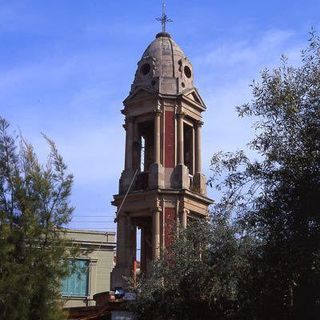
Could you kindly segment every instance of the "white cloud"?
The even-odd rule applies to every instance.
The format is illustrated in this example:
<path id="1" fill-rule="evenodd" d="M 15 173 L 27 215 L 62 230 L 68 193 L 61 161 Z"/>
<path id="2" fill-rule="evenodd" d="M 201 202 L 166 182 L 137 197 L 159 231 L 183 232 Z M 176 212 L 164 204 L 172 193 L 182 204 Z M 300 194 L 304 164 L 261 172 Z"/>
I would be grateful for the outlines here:
<path id="1" fill-rule="evenodd" d="M 227 39 L 222 41 L 219 46 L 210 52 L 198 57 L 193 60 L 196 69 L 198 73 L 195 76 L 208 108 L 204 114 L 205 125 L 203 129 L 203 149 L 204 169 L 207 175 L 209 171 L 210 159 L 213 153 L 220 150 L 227 151 L 234 151 L 238 149 L 246 149 L 246 144 L 254 137 L 254 132 L 252 128 L 253 119 L 242 119 L 238 117 L 236 112 L 235 107 L 250 101 L 251 97 L 251 90 L 249 86 L 253 79 L 259 79 L 259 74 L 261 70 L 267 67 L 271 68 L 279 65 L 280 61 L 280 56 L 283 52 L 290 58 L 289 62 L 295 64 L 299 61 L 301 45 L 294 40 L 294 33 L 290 31 L 274 30 L 265 32 L 260 38 L 253 39 L 249 39 L 233 42 Z"/>
<path id="2" fill-rule="evenodd" d="M 119 59 L 119 54 L 128 55 L 128 53 L 110 52 L 108 46 L 95 51 L 84 47 L 75 54 L 47 54 L 39 61 L 29 62 L 0 74 L 0 109 L 9 101 L 14 107 L 15 122 L 19 119 L 22 132 L 35 146 L 41 158 L 45 159 L 48 149 L 40 135 L 42 130 L 55 141 L 70 170 L 75 176 L 75 193 L 73 198 L 77 208 L 75 215 L 108 213 L 113 216 L 114 209 L 109 204 L 113 193 L 117 192 L 119 178 L 124 165 L 125 132 L 122 127 L 123 119 L 120 113 L 121 103 L 129 89 L 136 65 L 133 57 L 123 60 Z M 191 59 L 195 66 L 197 82 L 208 108 L 204 116 L 205 124 L 203 130 L 203 151 L 204 169 L 208 175 L 210 156 L 217 150 L 231 151 L 244 147 L 251 137 L 250 121 L 238 119 L 234 107 L 250 99 L 250 90 L 249 85 L 253 78 L 257 78 L 261 69 L 279 64 L 280 53 L 286 53 L 297 62 L 301 46 L 294 42 L 294 35 L 292 31 L 271 30 L 254 39 L 244 37 L 241 41 L 222 40 L 217 44 L 207 43 L 204 47 L 214 47 L 211 51 Z M 87 32 L 102 36 L 106 30 L 103 26 L 89 26 Z M 47 100 L 32 109 L 32 103 L 38 96 Z M 131 30 L 118 29 L 130 36 Z"/>
<path id="3" fill-rule="evenodd" d="M 278 57 L 279 49 L 284 48 L 284 44 L 294 35 L 291 31 L 275 30 L 271 30 L 263 34 L 260 39 L 252 39 L 248 38 L 240 41 L 232 42 L 230 40 L 222 43 L 210 52 L 201 57 L 202 63 L 208 66 L 229 68 L 243 64 L 247 65 L 248 64 L 254 65 L 259 63 L 262 61 L 273 60 Z"/>

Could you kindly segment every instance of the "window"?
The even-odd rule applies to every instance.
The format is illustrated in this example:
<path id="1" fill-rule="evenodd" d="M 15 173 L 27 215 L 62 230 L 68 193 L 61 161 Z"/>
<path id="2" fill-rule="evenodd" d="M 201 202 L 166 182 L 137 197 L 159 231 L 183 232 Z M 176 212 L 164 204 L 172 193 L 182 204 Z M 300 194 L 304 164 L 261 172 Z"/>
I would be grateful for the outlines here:
<path id="1" fill-rule="evenodd" d="M 184 72 L 187 78 L 191 78 L 192 75 L 191 70 L 188 66 L 185 66 L 184 68 Z"/>
<path id="2" fill-rule="evenodd" d="M 89 270 L 88 265 L 89 267 L 89 260 L 82 260 L 78 259 L 74 261 L 70 261 L 69 266 L 70 270 L 73 270 L 71 274 L 63 280 L 62 285 L 62 296 L 77 297 L 86 297 L 88 294 L 88 286 Z"/>
<path id="3" fill-rule="evenodd" d="M 140 69 L 140 73 L 145 76 L 150 72 L 151 68 L 150 64 L 146 63 L 142 65 Z"/>

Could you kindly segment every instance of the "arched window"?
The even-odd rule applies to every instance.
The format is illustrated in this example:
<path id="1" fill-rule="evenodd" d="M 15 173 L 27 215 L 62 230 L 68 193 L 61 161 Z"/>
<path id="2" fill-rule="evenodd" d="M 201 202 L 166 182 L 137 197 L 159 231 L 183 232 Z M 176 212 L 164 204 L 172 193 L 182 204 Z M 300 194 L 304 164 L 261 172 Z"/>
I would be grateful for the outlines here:
<path id="1" fill-rule="evenodd" d="M 193 128 L 190 124 L 184 123 L 184 131 L 183 129 L 184 135 L 184 164 L 188 167 L 189 171 L 189 172 L 192 176 L 194 173 L 194 164 L 193 166 L 194 160 L 194 141 Z"/>

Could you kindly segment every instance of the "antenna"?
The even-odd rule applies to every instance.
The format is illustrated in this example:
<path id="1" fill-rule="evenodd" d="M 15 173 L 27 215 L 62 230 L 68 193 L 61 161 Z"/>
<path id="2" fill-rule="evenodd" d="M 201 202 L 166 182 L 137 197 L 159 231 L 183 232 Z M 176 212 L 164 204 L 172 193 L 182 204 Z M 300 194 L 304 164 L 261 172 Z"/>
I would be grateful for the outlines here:
<path id="1" fill-rule="evenodd" d="M 174 21 L 169 18 L 168 17 L 166 13 L 166 4 L 165 0 L 163 0 L 162 3 L 162 16 L 158 18 L 155 19 L 160 22 L 161 22 L 162 26 L 162 32 L 165 33 L 166 31 L 166 27 L 167 23 L 173 22 Z"/>

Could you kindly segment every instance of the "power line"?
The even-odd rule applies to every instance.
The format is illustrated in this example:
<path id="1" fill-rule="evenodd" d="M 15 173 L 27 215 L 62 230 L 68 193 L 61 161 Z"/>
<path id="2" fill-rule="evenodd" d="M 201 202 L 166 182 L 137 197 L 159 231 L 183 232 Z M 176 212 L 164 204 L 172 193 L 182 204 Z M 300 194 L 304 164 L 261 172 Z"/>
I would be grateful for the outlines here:
<path id="1" fill-rule="evenodd" d="M 98 218 L 102 218 L 110 216 L 109 217 L 111 216 L 109 215 L 75 215 L 74 218 L 78 217 L 81 218 L 81 217 L 88 218 L 93 217 Z M 113 214 L 112 217 L 114 216 Z"/>
<path id="2" fill-rule="evenodd" d="M 107 222 L 105 223 L 114 223 L 114 221 L 112 220 L 73 220 L 69 222 L 72 222 L 70 223 L 77 222 L 83 223 L 88 222 L 92 222 L 103 223 Z"/>

